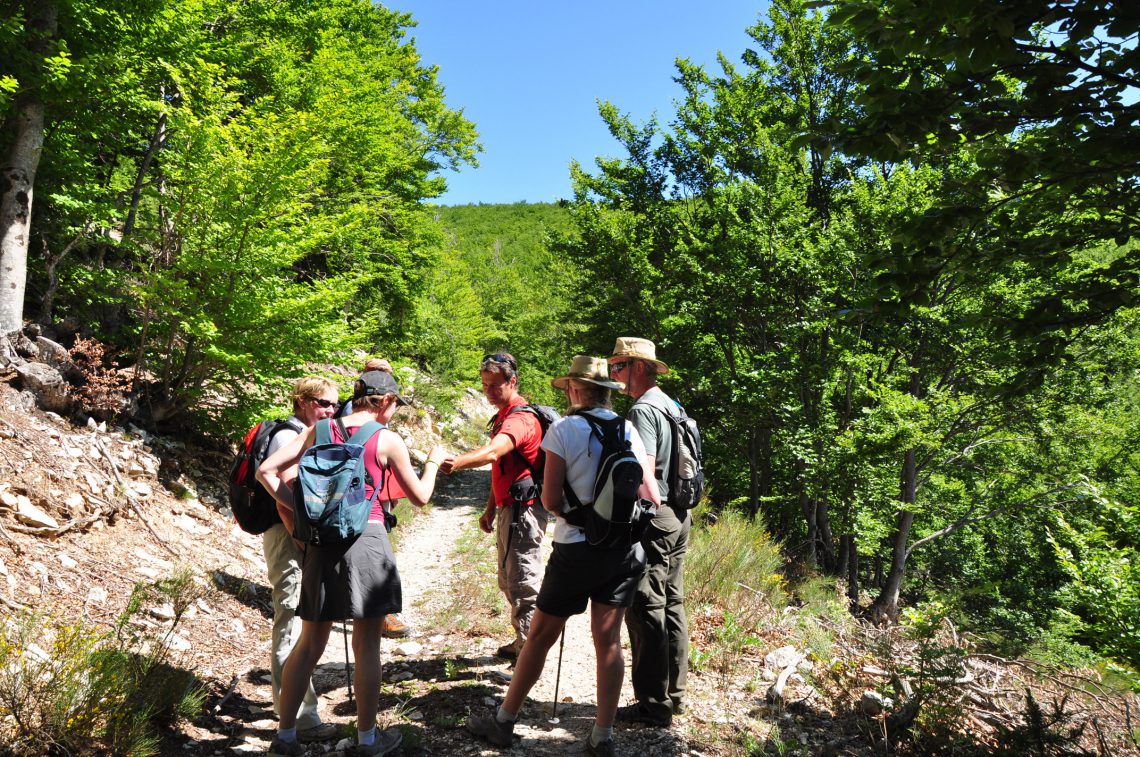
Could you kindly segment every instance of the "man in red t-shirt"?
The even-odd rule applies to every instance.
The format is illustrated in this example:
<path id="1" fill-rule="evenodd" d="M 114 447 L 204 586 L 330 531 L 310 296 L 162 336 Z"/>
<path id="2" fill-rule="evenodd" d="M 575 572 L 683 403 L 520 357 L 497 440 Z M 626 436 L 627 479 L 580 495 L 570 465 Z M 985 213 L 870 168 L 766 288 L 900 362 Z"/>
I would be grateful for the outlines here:
<path id="1" fill-rule="evenodd" d="M 538 492 L 532 473 L 540 452 L 542 433 L 537 417 L 531 412 L 518 411 L 529 403 L 518 393 L 518 371 L 516 359 L 507 353 L 500 352 L 484 358 L 480 370 L 484 395 L 498 410 L 492 421 L 490 443 L 459 456 L 447 456 L 440 467 L 444 473 L 491 464 L 491 487 L 485 511 L 478 522 L 485 533 L 495 533 L 498 552 L 498 583 L 510 607 L 515 639 L 499 648 L 497 654 L 505 659 L 515 660 L 528 634 L 542 578 L 541 545 L 550 516 L 538 501 Z"/>

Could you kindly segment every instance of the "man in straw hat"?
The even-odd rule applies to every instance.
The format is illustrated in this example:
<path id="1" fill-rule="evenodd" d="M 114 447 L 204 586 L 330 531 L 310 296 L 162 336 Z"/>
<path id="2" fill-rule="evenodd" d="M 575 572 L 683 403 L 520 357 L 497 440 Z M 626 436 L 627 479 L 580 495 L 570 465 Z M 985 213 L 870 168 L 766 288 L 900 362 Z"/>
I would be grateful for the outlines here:
<path id="1" fill-rule="evenodd" d="M 552 380 L 553 387 L 567 391 L 570 413 L 550 426 L 541 445 L 547 456 L 541 505 L 557 518 L 552 553 L 543 578 L 531 633 L 521 652 L 506 696 L 498 709 L 469 717 L 466 728 L 477 736 L 499 746 L 512 746 L 515 723 L 525 698 L 542 673 L 548 651 L 558 639 L 569 617 L 589 610 L 596 658 L 597 705 L 594 725 L 585 745 L 585 753 L 598 757 L 616 755 L 613 723 L 624 675 L 620 633 L 622 621 L 644 569 L 644 550 L 639 543 L 603 547 L 588 543 L 584 531 L 565 520 L 564 486 L 571 488 L 580 502 L 591 502 L 603 444 L 586 415 L 605 423 L 621 419 L 609 408 L 612 391 L 622 389 L 622 384 L 609 379 L 605 359 L 576 355 L 567 375 Z M 639 496 L 656 504 L 656 489 L 644 446 L 628 420 L 619 424 L 643 470 Z"/>
<path id="2" fill-rule="evenodd" d="M 497 656 L 515 661 L 529 631 L 541 580 L 541 546 L 550 516 L 538 503 L 536 486 L 533 481 L 542 439 L 541 427 L 535 413 L 519 411 L 529 403 L 518 391 L 518 366 L 514 357 L 504 351 L 486 356 L 479 367 L 484 394 L 497 411 L 492 421 L 490 442 L 470 452 L 446 457 L 440 469 L 446 474 L 459 470 L 491 465 L 491 486 L 485 510 L 479 521 L 482 531 L 496 534 L 498 585 L 504 594 L 510 609 L 515 638 L 497 649 Z"/>
<path id="3" fill-rule="evenodd" d="M 618 337 L 609 363 L 611 375 L 626 384 L 626 393 L 636 401 L 626 416 L 640 434 L 655 474 L 661 504 L 642 542 L 646 550 L 647 567 L 638 587 L 633 605 L 625 620 L 631 643 L 633 689 L 636 703 L 618 709 L 617 719 L 665 727 L 670 726 L 673 714 L 681 714 L 686 683 L 689 639 L 684 604 L 684 557 L 689 541 L 691 519 L 686 510 L 676 511 L 669 507 L 668 466 L 672 457 L 673 441 L 671 427 L 666 415 L 676 415 L 679 404 L 657 387 L 657 377 L 668 372 L 668 366 L 656 357 L 655 343 L 646 339 L 633 337 Z"/>

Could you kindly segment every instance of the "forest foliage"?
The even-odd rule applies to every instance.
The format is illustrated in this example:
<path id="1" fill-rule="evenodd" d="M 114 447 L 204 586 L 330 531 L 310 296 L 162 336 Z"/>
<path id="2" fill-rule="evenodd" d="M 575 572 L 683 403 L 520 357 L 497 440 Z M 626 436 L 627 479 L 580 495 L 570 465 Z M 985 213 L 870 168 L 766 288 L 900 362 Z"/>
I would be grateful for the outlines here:
<path id="1" fill-rule="evenodd" d="M 557 404 L 549 383 L 577 352 L 607 355 L 617 335 L 648 336 L 672 368 L 663 385 L 701 423 L 713 508 L 763 522 L 791 559 L 844 580 L 852 608 L 896 620 L 902 605 L 939 601 L 1006 650 L 1079 659 L 1086 647 L 1140 669 L 1140 325 L 1137 219 L 1137 12 L 1121 5 L 841 0 L 823 9 L 795 0 L 776 0 L 750 31 L 750 50 L 712 71 L 678 59 L 675 112 L 637 124 L 612 102 L 598 111 L 623 155 L 572 166 L 574 196 L 561 205 L 435 207 L 447 170 L 477 159 L 476 127 L 445 103 L 435 72 L 408 39 L 411 17 L 362 0 L 218 2 L 45 0 L 57 13 L 57 31 L 48 38 L 27 22 L 44 3 L 9 3 L 0 19 L 0 103 L 5 151 L 18 135 L 20 114 L 39 102 L 45 125 L 35 196 L 25 316 L 42 322 L 84 324 L 132 367 L 144 422 L 230 432 L 281 400 L 283 380 L 369 351 L 425 368 L 446 384 L 474 384 L 483 353 L 506 348 L 520 358 L 522 390 L 534 400 Z"/>

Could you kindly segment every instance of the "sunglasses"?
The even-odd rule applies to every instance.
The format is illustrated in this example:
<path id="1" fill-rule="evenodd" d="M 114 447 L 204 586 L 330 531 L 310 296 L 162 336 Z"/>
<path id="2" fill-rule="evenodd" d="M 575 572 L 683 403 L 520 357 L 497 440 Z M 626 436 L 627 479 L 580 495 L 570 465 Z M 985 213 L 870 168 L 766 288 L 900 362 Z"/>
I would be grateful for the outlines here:
<path id="1" fill-rule="evenodd" d="M 331 401 L 321 398 L 311 398 L 312 402 L 325 409 L 339 407 L 339 402 L 335 401 Z"/>
<path id="2" fill-rule="evenodd" d="M 491 361 L 492 362 L 508 365 L 513 370 L 517 370 L 517 365 L 515 361 L 512 357 L 499 353 L 484 355 L 483 362 Z"/>
<path id="3" fill-rule="evenodd" d="M 629 366 L 633 361 L 622 361 L 620 362 L 615 362 L 610 364 L 610 369 L 611 373 L 615 373 L 623 370 Z"/>

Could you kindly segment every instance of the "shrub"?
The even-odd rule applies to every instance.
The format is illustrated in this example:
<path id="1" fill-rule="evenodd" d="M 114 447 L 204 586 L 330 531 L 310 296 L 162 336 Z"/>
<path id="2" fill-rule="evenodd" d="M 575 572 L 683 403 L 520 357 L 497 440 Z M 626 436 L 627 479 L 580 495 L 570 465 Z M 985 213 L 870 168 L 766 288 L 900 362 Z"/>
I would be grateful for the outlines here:
<path id="1" fill-rule="evenodd" d="M 0 752 L 22 755 L 53 753 L 84 753 L 99 745 L 109 753 L 142 757 L 156 753 L 158 742 L 150 727 L 153 722 L 193 716 L 201 707 L 205 695 L 191 672 L 169 665 L 167 640 L 198 593 L 197 584 L 187 572 L 157 583 L 137 585 L 125 611 L 109 631 L 82 620 L 28 609 L 8 618 L 0 629 Z M 149 598 L 170 601 L 175 611 L 174 623 L 158 637 L 141 632 L 129 622 Z"/>
<path id="2" fill-rule="evenodd" d="M 724 511 L 714 525 L 694 527 L 686 560 L 686 600 L 693 607 L 713 605 L 732 615 L 740 625 L 746 628 L 754 628 L 763 616 L 775 608 L 784 606 L 787 599 L 780 570 L 784 562 L 779 549 L 761 525 L 734 511 Z"/>

